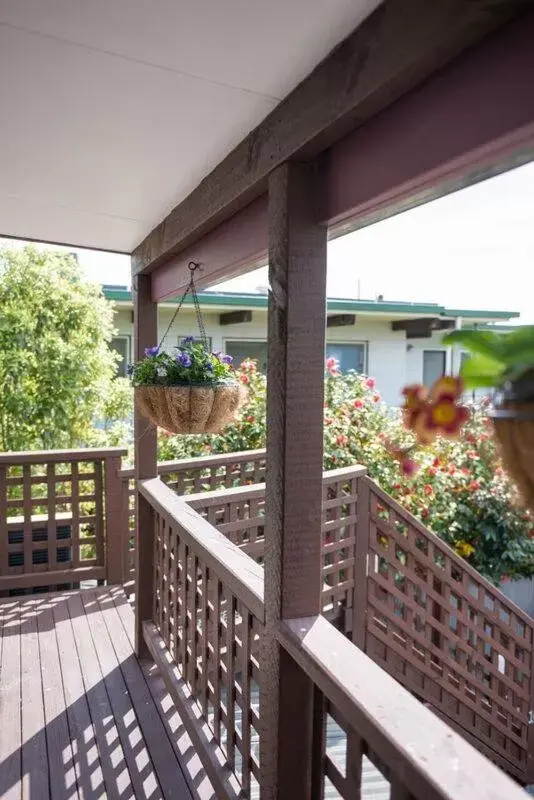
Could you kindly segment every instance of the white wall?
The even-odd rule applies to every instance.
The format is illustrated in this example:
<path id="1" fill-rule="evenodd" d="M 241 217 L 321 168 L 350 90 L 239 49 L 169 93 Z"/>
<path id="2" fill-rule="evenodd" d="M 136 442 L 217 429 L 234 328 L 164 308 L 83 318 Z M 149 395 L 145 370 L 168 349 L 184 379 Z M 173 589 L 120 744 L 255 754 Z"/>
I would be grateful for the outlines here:
<path id="1" fill-rule="evenodd" d="M 422 382 L 423 374 L 423 350 L 428 349 L 445 349 L 441 344 L 442 332 L 435 334 L 431 339 L 407 340 L 403 331 L 395 332 L 391 330 L 391 320 L 362 315 L 357 315 L 356 325 L 327 329 L 327 341 L 339 343 L 364 342 L 367 347 L 367 373 L 376 379 L 378 389 L 387 403 L 395 406 L 400 403 L 402 389 L 406 384 Z M 207 335 L 211 337 L 212 350 L 224 350 L 226 340 L 267 340 L 267 312 L 263 309 L 252 309 L 252 322 L 225 326 L 219 326 L 219 312 L 205 311 L 203 315 Z M 167 342 L 169 347 L 175 346 L 180 338 L 190 335 L 198 335 L 195 315 L 190 306 L 180 312 L 169 334 Z M 132 336 L 133 331 L 131 310 L 120 310 L 116 313 L 115 324 L 119 334 Z M 173 309 L 159 308 L 158 334 L 160 339 L 172 317 Z M 456 358 L 457 367 L 460 361 Z"/>

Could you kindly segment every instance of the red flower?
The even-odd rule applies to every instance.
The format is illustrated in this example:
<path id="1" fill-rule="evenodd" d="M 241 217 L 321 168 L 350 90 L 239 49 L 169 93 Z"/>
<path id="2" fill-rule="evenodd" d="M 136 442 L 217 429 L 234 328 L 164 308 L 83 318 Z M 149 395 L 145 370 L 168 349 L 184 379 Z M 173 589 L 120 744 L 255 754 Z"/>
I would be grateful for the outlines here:
<path id="1" fill-rule="evenodd" d="M 440 466 L 440 462 L 439 458 L 435 457 L 433 463 L 433 467 L 438 467 Z"/>
<path id="2" fill-rule="evenodd" d="M 430 516 L 430 512 L 428 508 L 424 507 L 421 511 L 421 516 L 425 519 L 426 519 Z"/>
<path id="3" fill-rule="evenodd" d="M 374 378 L 370 377 L 365 381 L 365 385 L 369 390 L 373 390 L 374 389 L 376 385 L 376 381 Z"/>
<path id="4" fill-rule="evenodd" d="M 362 409 L 364 407 L 364 403 L 363 402 L 361 399 L 356 399 L 354 402 L 354 408 L 358 409 Z"/>
<path id="5" fill-rule="evenodd" d="M 245 418 L 248 423 L 252 423 L 255 421 L 255 417 L 252 415 L 250 415 Z"/>
<path id="6" fill-rule="evenodd" d="M 349 442 L 349 437 L 345 434 L 339 434 L 336 438 L 336 444 L 339 446 L 344 446 L 348 444 Z"/>
<path id="7" fill-rule="evenodd" d="M 244 384 L 246 385 L 249 384 L 250 380 L 248 376 L 245 374 L 243 374 L 239 376 L 239 380 Z"/>
<path id="8" fill-rule="evenodd" d="M 429 496 L 433 494 L 433 489 L 431 485 L 430 484 L 426 484 L 423 489 L 425 495 Z"/>
<path id="9" fill-rule="evenodd" d="M 468 488 L 471 491 L 475 491 L 479 489 L 480 487 L 480 482 L 476 480 L 474 480 L 469 483 Z"/>
<path id="10" fill-rule="evenodd" d="M 461 470 L 461 471 L 463 474 L 468 476 L 471 475 L 471 471 L 466 467 L 463 467 Z"/>
<path id="11" fill-rule="evenodd" d="M 434 467 L 429 467 L 428 470 L 429 475 L 434 476 L 437 474 L 437 469 Z"/>

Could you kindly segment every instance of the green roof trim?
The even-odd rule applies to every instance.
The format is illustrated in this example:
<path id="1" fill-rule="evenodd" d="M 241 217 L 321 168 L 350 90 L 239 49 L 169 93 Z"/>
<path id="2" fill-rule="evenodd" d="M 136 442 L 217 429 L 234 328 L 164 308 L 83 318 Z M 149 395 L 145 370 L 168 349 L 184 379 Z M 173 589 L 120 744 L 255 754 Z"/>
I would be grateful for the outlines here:
<path id="1" fill-rule="evenodd" d="M 327 305 L 328 311 L 367 312 L 431 315 L 449 317 L 465 317 L 473 319 L 509 319 L 519 317 L 519 312 L 450 309 L 435 303 L 419 303 L 395 301 L 365 300 L 334 298 L 328 298 Z M 203 306 L 244 306 L 250 308 L 267 308 L 268 299 L 267 294 L 222 292 L 207 291 L 199 293 L 199 300 Z M 108 300 L 118 302 L 132 302 L 132 292 L 126 287 L 103 285 L 103 293 Z M 185 301 L 186 305 L 192 305 L 192 299 L 188 296 Z M 166 303 L 177 303 L 178 299 L 169 299 Z"/>

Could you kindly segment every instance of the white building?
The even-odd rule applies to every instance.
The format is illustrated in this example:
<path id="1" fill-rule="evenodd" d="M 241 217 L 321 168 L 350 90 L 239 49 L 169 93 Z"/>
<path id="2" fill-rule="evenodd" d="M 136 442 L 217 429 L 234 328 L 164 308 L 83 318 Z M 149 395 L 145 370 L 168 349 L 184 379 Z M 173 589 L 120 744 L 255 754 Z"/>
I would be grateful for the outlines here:
<path id="1" fill-rule="evenodd" d="M 441 342 L 445 331 L 459 327 L 487 326 L 508 321 L 519 316 L 518 312 L 449 309 L 437 304 L 329 298 L 328 303 L 327 356 L 333 356 L 339 359 L 342 370 L 354 369 L 374 377 L 385 401 L 391 405 L 399 405 L 401 388 L 410 383 L 423 383 L 428 386 L 441 374 L 454 374 L 458 372 L 463 354 L 458 348 L 445 347 Z M 199 295 L 203 317 L 210 346 L 215 351 L 221 350 L 233 356 L 236 363 L 247 357 L 257 359 L 262 368 L 266 363 L 267 296 L 263 294 L 248 294 L 209 291 Z M 133 306 L 131 293 L 126 287 L 104 286 L 104 295 L 115 303 L 115 326 L 118 333 L 111 344 L 124 357 L 119 370 L 124 374 L 126 364 L 133 360 Z M 199 335 L 194 310 L 188 297 L 167 337 L 165 347 L 173 347 L 186 335 Z M 159 304 L 158 340 L 162 337 L 176 308 L 176 301 Z"/>

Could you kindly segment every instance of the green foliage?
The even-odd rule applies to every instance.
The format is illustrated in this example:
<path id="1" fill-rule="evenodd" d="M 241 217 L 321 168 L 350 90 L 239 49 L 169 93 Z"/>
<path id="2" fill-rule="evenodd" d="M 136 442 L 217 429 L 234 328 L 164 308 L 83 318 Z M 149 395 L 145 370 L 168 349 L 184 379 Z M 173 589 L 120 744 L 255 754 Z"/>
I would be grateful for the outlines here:
<path id="1" fill-rule="evenodd" d="M 183 384 L 212 384 L 232 379 L 231 357 L 221 354 L 207 353 L 202 343 L 194 342 L 193 337 L 186 337 L 180 347 L 174 348 L 175 354 L 170 354 L 155 347 L 145 349 L 145 357 L 134 365 L 132 371 L 132 381 L 134 386 L 173 386 Z"/>
<path id="2" fill-rule="evenodd" d="M 84 280 L 77 262 L 68 254 L 40 250 L 29 246 L 17 250 L 6 248 L 0 249 L 0 415 L 0 450 L 50 449 L 85 445 L 91 441 L 93 419 L 101 407 L 103 398 L 108 392 L 114 376 L 116 357 L 109 348 L 113 327 L 112 307 L 101 294 L 100 288 Z"/>
<path id="3" fill-rule="evenodd" d="M 511 332 L 502 332 L 474 330 L 457 330 L 446 335 L 443 339 L 445 345 L 459 344 L 466 348 L 471 354 L 464 364 L 462 370 L 462 377 L 467 388 L 488 387 L 498 387 L 506 381 L 516 380 L 534 368 L 534 326 L 521 326 Z"/>
<path id="4" fill-rule="evenodd" d="M 514 486 L 502 469 L 491 434 L 491 424 L 484 407 L 472 408 L 470 418 L 458 441 L 441 438 L 426 449 L 420 469 L 409 479 L 401 475 L 398 462 L 384 445 L 390 440 L 402 445 L 412 441 L 398 417 L 382 403 L 374 379 L 352 373 L 341 375 L 327 372 L 324 415 L 324 468 L 331 469 L 360 463 L 366 466 L 371 476 L 400 503 L 484 575 L 497 584 L 504 577 L 515 578 L 534 575 L 534 524 L 531 516 L 519 506 Z M 160 432 L 158 456 L 163 460 L 265 447 L 265 379 L 257 371 L 253 362 L 244 362 L 236 374 L 249 388 L 249 397 L 236 422 L 218 437 L 174 436 Z"/>

